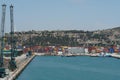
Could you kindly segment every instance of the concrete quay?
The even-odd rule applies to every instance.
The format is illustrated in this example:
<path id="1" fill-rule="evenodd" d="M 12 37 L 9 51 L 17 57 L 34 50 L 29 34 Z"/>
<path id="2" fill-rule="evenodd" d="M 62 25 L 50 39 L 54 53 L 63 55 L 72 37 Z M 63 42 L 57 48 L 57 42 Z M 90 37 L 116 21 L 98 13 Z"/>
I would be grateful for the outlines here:
<path id="1" fill-rule="evenodd" d="M 36 55 L 29 56 L 31 57 L 26 58 L 26 55 L 21 55 L 20 57 L 16 57 L 16 61 L 17 65 L 18 68 L 14 71 L 8 71 L 8 75 L 4 78 L 0 78 L 0 80 L 15 80 L 19 75 L 25 68 L 32 60 L 35 56 Z"/>
<path id="2" fill-rule="evenodd" d="M 110 55 L 115 58 L 120 59 L 120 54 L 115 53 L 113 54 Z"/>
<path id="3" fill-rule="evenodd" d="M 80 54 L 73 54 L 75 55 L 67 54 L 67 56 L 85 56 L 98 57 L 103 57 L 99 55 L 101 54 L 100 53 L 90 54 L 92 53 L 88 54 L 89 53 L 85 54 L 81 53 L 83 54 L 78 53 Z M 120 59 L 120 54 L 116 53 L 109 54 L 111 57 Z M 35 53 L 36 56 L 45 56 L 45 53 Z M 65 56 L 63 55 L 54 55 L 57 56 Z M 105 55 L 104 57 L 106 57 Z M 48 54 L 48 56 L 49 56 L 49 55 Z M 51 56 L 52 56 L 52 55 L 51 54 Z M 108 57 L 108 56 L 107 55 L 107 57 Z"/>

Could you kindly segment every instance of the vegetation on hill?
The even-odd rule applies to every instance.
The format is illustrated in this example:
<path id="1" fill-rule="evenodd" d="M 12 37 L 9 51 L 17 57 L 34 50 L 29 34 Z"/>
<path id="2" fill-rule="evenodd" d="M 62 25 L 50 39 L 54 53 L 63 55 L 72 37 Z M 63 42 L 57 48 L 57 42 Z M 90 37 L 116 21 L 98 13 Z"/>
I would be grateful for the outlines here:
<path id="1" fill-rule="evenodd" d="M 35 31 L 35 30 L 24 32 L 15 32 L 15 37 L 14 37 L 16 44 L 20 44 L 27 46 L 33 45 L 50 46 L 54 46 L 58 45 L 67 46 L 75 46 L 96 45 L 100 46 L 103 45 L 120 45 L 120 29 L 119 27 L 117 28 L 109 29 L 105 30 L 91 31 L 73 30 L 55 31 Z M 5 39 L 6 44 L 10 44 L 10 34 L 8 33 L 6 33 L 6 41 Z"/>

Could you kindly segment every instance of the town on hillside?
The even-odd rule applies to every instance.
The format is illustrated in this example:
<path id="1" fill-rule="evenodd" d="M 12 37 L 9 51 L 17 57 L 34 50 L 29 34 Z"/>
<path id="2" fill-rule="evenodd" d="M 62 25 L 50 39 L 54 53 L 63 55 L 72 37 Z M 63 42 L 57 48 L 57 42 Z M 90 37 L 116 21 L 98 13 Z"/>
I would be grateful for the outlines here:
<path id="1" fill-rule="evenodd" d="M 91 31 L 75 30 L 71 30 L 47 31 L 34 31 L 36 30 L 29 31 L 15 32 L 14 35 L 14 41 L 16 45 L 16 49 L 23 49 L 24 54 L 25 53 L 31 49 L 32 51 L 41 53 L 46 52 L 47 55 L 48 51 L 50 53 L 55 52 L 57 55 L 57 53 L 59 50 L 64 51 L 67 49 L 65 48 L 75 48 L 75 47 L 80 49 L 81 47 L 85 49 L 86 48 L 88 48 L 88 52 L 91 53 L 93 49 L 94 54 L 95 52 L 97 53 L 103 51 L 109 52 L 109 49 L 112 48 L 114 49 L 114 52 L 120 52 L 120 34 L 120 29 L 118 26 L 117 28 L 102 30 Z M 5 50 L 9 50 L 10 48 L 10 33 L 6 33 L 5 36 L 4 40 L 5 42 Z M 81 51 L 83 52 L 86 50 Z M 71 53 L 73 53 L 72 51 Z"/>

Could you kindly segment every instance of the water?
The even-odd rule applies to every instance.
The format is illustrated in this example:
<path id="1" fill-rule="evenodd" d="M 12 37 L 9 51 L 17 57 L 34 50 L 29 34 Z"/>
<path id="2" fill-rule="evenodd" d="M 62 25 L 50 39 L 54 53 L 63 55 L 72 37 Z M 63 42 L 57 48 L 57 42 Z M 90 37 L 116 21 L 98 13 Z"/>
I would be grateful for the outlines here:
<path id="1" fill-rule="evenodd" d="M 17 80 L 120 80 L 120 60 L 118 59 L 113 58 L 93 57 L 84 56 L 78 57 L 69 57 L 45 56 L 38 56 L 33 59 L 33 60 L 20 75 Z"/>

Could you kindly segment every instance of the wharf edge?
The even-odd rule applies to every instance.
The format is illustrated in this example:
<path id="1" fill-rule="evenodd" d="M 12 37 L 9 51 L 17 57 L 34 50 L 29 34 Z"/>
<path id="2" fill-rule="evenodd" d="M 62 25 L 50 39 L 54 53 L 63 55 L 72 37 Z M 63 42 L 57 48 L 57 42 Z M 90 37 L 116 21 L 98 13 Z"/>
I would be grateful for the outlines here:
<path id="1" fill-rule="evenodd" d="M 11 77 L 8 78 L 8 80 L 15 80 L 19 75 L 27 66 L 34 58 L 36 55 L 32 55 L 31 57 L 22 64 L 23 65 L 19 67 L 21 68 L 16 69 L 11 76 Z"/>

